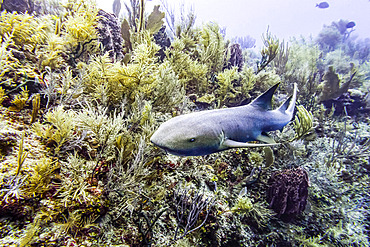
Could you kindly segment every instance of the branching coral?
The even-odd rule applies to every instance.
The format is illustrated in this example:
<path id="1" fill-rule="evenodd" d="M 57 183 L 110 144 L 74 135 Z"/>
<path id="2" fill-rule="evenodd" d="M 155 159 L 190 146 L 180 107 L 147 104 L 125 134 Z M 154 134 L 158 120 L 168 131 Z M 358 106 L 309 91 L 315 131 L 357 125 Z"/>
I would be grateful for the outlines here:
<path id="1" fill-rule="evenodd" d="M 38 114 L 38 112 L 40 109 L 40 94 L 36 94 L 33 99 L 32 102 L 32 109 L 31 118 L 30 122 L 33 123 L 35 122 Z"/>
<path id="2" fill-rule="evenodd" d="M 143 206 L 148 205 L 148 199 L 144 197 L 142 201 L 139 205 L 139 207 L 134 213 L 136 216 L 135 222 L 137 222 L 139 230 L 141 234 L 143 239 L 141 243 L 145 245 L 151 245 L 153 236 L 153 230 L 154 226 L 162 215 L 168 209 L 167 207 L 163 208 L 158 212 L 150 218 L 150 217 L 149 213 L 143 210 Z"/>
<path id="3" fill-rule="evenodd" d="M 19 174 L 22 168 L 22 166 L 24 162 L 28 155 L 28 152 L 24 152 L 23 146 L 24 142 L 24 137 L 25 133 L 23 133 L 22 138 L 20 142 L 18 150 L 17 165 L 17 169 L 15 177 L 14 176 L 13 181 Z"/>
<path id="4" fill-rule="evenodd" d="M 2 103 L 7 97 L 5 93 L 5 91 L 1 86 L 0 89 L 0 106 Z"/>
<path id="5" fill-rule="evenodd" d="M 342 36 L 338 28 L 333 25 L 329 26 L 325 25 L 321 31 L 318 35 L 317 40 L 316 40 L 322 50 L 329 51 L 331 51 L 335 49 L 340 44 L 342 40 Z"/>
<path id="6" fill-rule="evenodd" d="M 165 112 L 170 112 L 171 108 L 177 105 L 184 100 L 185 91 L 183 85 L 180 81 L 170 65 L 168 61 L 163 63 L 159 66 L 155 81 L 156 85 L 153 91 L 152 98 L 153 102 L 153 106 L 159 110 Z"/>
<path id="7" fill-rule="evenodd" d="M 225 59 L 226 45 L 222 36 L 220 32 L 220 29 L 218 25 L 213 23 L 209 23 L 203 27 L 200 33 L 200 38 L 199 42 L 200 46 L 199 53 L 199 59 L 201 63 L 207 65 L 208 75 L 208 79 L 211 79 L 215 74 L 219 73 L 224 68 Z"/>
<path id="8" fill-rule="evenodd" d="M 47 16 L 39 18 L 35 18 L 27 13 L 20 15 L 15 12 L 11 13 L 5 12 L 7 11 L 2 11 L 0 17 L 0 36 L 3 37 L 7 34 L 12 34 L 15 45 L 19 46 L 30 52 L 39 44 L 43 44 L 47 37 L 47 33 L 51 27 L 50 23 L 52 19 Z"/>
<path id="9" fill-rule="evenodd" d="M 53 69 L 59 68 L 65 62 L 62 56 L 65 51 L 65 40 L 60 36 L 56 34 L 49 34 L 47 38 L 46 43 L 43 47 L 43 51 L 39 51 L 39 56 L 42 61 L 41 64 L 41 68 L 44 69 L 47 67 L 49 67 Z"/>
<path id="10" fill-rule="evenodd" d="M 101 107 L 93 108 L 93 106 L 88 103 L 76 117 L 77 123 L 79 128 L 89 133 L 88 136 L 89 139 L 95 139 L 99 148 L 100 152 L 98 158 L 105 157 L 106 160 L 111 160 L 109 159 L 115 158 L 116 152 L 117 139 L 120 133 L 125 132 L 126 121 L 124 118 L 124 111 L 120 112 L 115 112 L 111 114 L 108 114 L 108 109 L 105 107 Z M 126 148 L 130 147 L 130 143 L 124 142 Z M 133 152 L 130 149 L 129 152 Z"/>
<path id="11" fill-rule="evenodd" d="M 40 92 L 47 98 L 47 102 L 45 108 L 47 109 L 56 107 L 56 105 L 77 104 L 78 100 L 78 97 L 82 95 L 83 89 L 83 84 L 80 76 L 73 76 L 73 72 L 71 68 L 67 67 L 63 72 L 64 73 L 59 73 L 51 72 L 51 68 L 46 67 L 45 79 L 48 83 Z"/>
<path id="12" fill-rule="evenodd" d="M 15 95 L 15 96 L 11 103 L 15 105 L 14 106 L 10 106 L 8 109 L 12 111 L 19 111 L 23 109 L 24 108 L 29 97 L 29 92 L 28 94 L 27 86 L 26 88 L 22 88 L 22 92 L 21 90 L 20 94 Z"/>
<path id="13" fill-rule="evenodd" d="M 4 33 L 2 38 L 2 42 L 0 48 L 0 68 L 1 66 L 2 70 L 0 73 L 0 78 L 1 78 L 8 72 L 14 70 L 14 67 L 19 65 L 14 57 L 12 51 L 8 48 L 12 45 L 14 45 L 14 42 L 12 38 L 12 35 L 8 33 Z"/>
<path id="14" fill-rule="evenodd" d="M 1 46 L 4 48 L 10 44 L 14 44 L 13 48 L 16 47 L 16 49 L 9 49 L 13 55 L 7 55 L 7 59 L 2 59 L 2 63 L 6 63 L 7 73 L 14 72 L 17 76 L 34 78 L 39 76 L 37 72 L 33 68 L 38 67 L 36 63 L 40 48 L 43 46 L 47 39 L 49 33 L 52 32 L 52 19 L 48 16 L 35 17 L 25 13 L 26 14 L 19 15 L 15 13 L 9 13 L 2 11 L 0 17 L 0 37 L 5 40 L 8 40 Z M 10 65 L 9 62 L 13 62 Z"/>
<path id="15" fill-rule="evenodd" d="M 280 60 L 286 60 L 286 62 L 279 62 L 279 56 L 277 57 L 278 59 L 274 65 L 276 68 L 277 73 L 281 76 L 283 81 L 286 81 L 288 85 L 295 83 L 297 83 L 300 90 L 299 96 L 303 103 L 307 103 L 311 102 L 318 90 L 319 81 L 320 77 L 318 73 L 319 71 L 320 56 L 320 51 L 317 45 L 310 40 L 297 40 L 295 39 L 291 41 L 288 53 L 283 56 Z"/>
<path id="16" fill-rule="evenodd" d="M 149 148 L 142 138 L 138 143 L 134 143 L 136 152 L 132 154 L 132 158 L 125 156 L 121 156 L 117 159 L 118 164 L 110 168 L 107 174 L 108 180 L 105 189 L 109 192 L 108 197 L 112 203 L 113 208 L 106 217 L 108 220 L 111 216 L 115 220 L 117 220 L 124 216 L 127 216 L 128 213 L 132 213 L 139 205 L 143 197 L 146 197 L 146 184 L 145 179 L 150 175 L 148 166 L 146 165 L 148 161 Z"/>
<path id="17" fill-rule="evenodd" d="M 67 45 L 69 45 L 71 50 L 71 59 L 75 59 L 82 55 L 85 49 L 95 49 L 97 44 L 96 42 L 97 38 L 97 31 L 96 29 L 98 21 L 98 17 L 97 16 L 98 12 L 97 8 L 88 1 L 82 0 L 77 4 L 73 1 L 69 1 L 66 8 L 67 10 L 66 19 L 63 23 L 63 31 Z"/>
<path id="18" fill-rule="evenodd" d="M 194 193 L 193 197 L 187 189 L 179 189 L 174 193 L 174 201 L 177 213 L 177 226 L 174 237 L 174 241 L 176 241 L 183 238 L 187 235 L 203 226 L 207 220 L 209 213 L 211 210 L 215 201 L 212 197 L 204 198 L 204 194 L 198 191 Z M 206 213 L 202 222 L 198 226 L 196 224 L 200 215 L 204 210 Z M 181 230 L 180 236 L 178 237 L 179 230 Z"/>
<path id="19" fill-rule="evenodd" d="M 207 66 L 193 59 L 192 58 L 192 53 L 195 52 L 195 41 L 187 37 L 183 37 L 182 39 L 176 39 L 172 42 L 171 46 L 171 50 L 166 51 L 167 58 L 169 62 L 179 79 L 184 85 L 186 87 L 186 91 L 190 93 L 197 92 L 205 92 L 207 88 L 207 72 L 208 74 Z"/>
<path id="20" fill-rule="evenodd" d="M 260 202 L 253 202 L 250 198 L 245 195 L 242 195 L 238 196 L 236 204 L 231 208 L 231 211 L 235 213 L 239 214 L 243 216 L 257 224 L 257 227 L 262 228 L 260 227 L 265 227 L 268 222 L 273 215 L 273 212 Z"/>
<path id="21" fill-rule="evenodd" d="M 63 203 L 64 207 L 67 208 L 76 204 L 80 204 L 84 206 L 88 206 L 93 205 L 99 203 L 97 199 L 100 195 L 101 187 L 91 185 L 91 180 L 90 182 L 91 174 L 95 166 L 95 161 L 85 161 L 80 158 L 77 154 L 69 155 L 67 162 L 63 162 L 61 165 L 61 172 L 63 177 L 62 182 L 58 191 L 58 195 L 61 199 L 60 203 Z M 93 194 L 96 192 L 98 195 Z"/>
<path id="22" fill-rule="evenodd" d="M 125 96 L 131 103 L 135 98 L 135 94 L 142 93 L 147 96 L 151 94 L 153 89 L 154 75 L 156 68 L 155 63 L 157 59 L 156 54 L 159 48 L 151 39 L 149 33 L 144 33 L 139 44 L 134 48 L 132 62 L 126 66 L 116 62 L 112 63 L 108 55 L 99 56 L 93 57 L 91 61 L 87 64 L 80 64 L 79 67 L 84 69 L 86 76 L 84 82 L 92 96 L 103 101 L 104 104 L 108 104 L 108 100 L 114 103 L 121 101 Z M 102 95 L 106 97 L 105 99 L 101 97 Z"/>
<path id="23" fill-rule="evenodd" d="M 297 106 L 297 113 L 293 123 L 294 125 L 295 133 L 296 133 L 294 138 L 293 139 L 293 140 L 297 140 L 302 138 L 306 135 L 312 130 L 313 126 L 313 118 L 312 113 L 307 111 L 302 105 L 298 105 L 300 106 Z"/>
<path id="24" fill-rule="evenodd" d="M 32 175 L 28 178 L 27 183 L 24 189 L 25 190 L 28 197 L 43 196 L 43 194 L 49 190 L 52 185 L 51 182 L 52 177 L 52 173 L 57 169 L 59 168 L 59 163 L 55 161 L 51 161 L 50 159 L 46 158 L 42 158 L 34 164 L 33 171 Z"/>
<path id="25" fill-rule="evenodd" d="M 237 93 L 233 89 L 233 81 L 234 81 L 240 78 L 239 77 L 237 71 L 238 71 L 237 67 L 232 67 L 234 68 L 225 70 L 217 75 L 217 83 L 220 87 L 216 90 L 216 94 L 218 95 L 219 100 L 218 105 L 223 105 L 226 99 L 231 102 L 232 98 L 236 97 L 235 93 Z"/>
<path id="26" fill-rule="evenodd" d="M 40 123 L 36 123 L 33 125 L 33 129 L 37 135 L 38 135 L 50 144 L 55 143 L 55 152 L 58 154 L 62 147 L 65 143 L 73 138 L 76 124 L 74 118 L 76 114 L 72 111 L 64 111 L 62 106 L 56 107 L 56 109 L 45 114 L 45 117 L 47 124 L 43 125 Z"/>
<path id="27" fill-rule="evenodd" d="M 280 47 L 279 42 L 277 38 L 273 36 L 267 31 L 265 36 L 263 36 L 263 39 L 265 47 L 261 49 L 261 54 L 262 58 L 261 59 L 257 64 L 257 74 L 263 70 L 267 65 L 271 63 L 278 53 Z"/>

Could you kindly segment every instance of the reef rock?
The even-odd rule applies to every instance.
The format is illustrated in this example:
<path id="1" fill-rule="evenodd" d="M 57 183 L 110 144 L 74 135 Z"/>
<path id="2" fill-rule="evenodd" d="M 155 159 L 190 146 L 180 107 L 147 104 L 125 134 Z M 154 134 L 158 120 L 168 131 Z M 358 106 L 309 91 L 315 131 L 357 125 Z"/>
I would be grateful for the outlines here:
<path id="1" fill-rule="evenodd" d="M 156 54 L 160 57 L 160 61 L 163 61 L 166 55 L 165 54 L 165 50 L 170 47 L 171 43 L 170 40 L 167 35 L 165 29 L 167 28 L 164 26 L 162 26 L 158 32 L 153 35 L 155 43 L 159 45 L 161 48 L 158 52 L 158 54 Z"/>
<path id="2" fill-rule="evenodd" d="M 335 72 L 335 70 L 333 66 L 329 66 L 328 71 L 324 74 L 323 79 L 323 81 L 320 86 L 322 90 L 321 89 L 321 93 L 319 97 L 320 101 L 324 101 L 336 98 L 345 93 L 348 91 L 349 85 L 353 78 L 356 73 L 356 72 L 353 73 L 350 78 L 347 82 L 343 82 L 339 79 L 339 75 Z M 355 65 L 350 65 L 353 66 Z"/>
<path id="3" fill-rule="evenodd" d="M 289 220 L 293 218 L 303 212 L 307 203 L 309 181 L 307 172 L 301 168 L 295 168 L 274 172 L 268 182 L 269 186 L 267 193 L 267 200 L 270 206 L 278 215 L 281 219 Z"/>
<path id="4" fill-rule="evenodd" d="M 332 99 L 326 100 L 322 102 L 327 109 L 331 109 L 333 106 L 335 110 L 333 114 L 340 115 L 345 113 L 351 116 L 352 116 L 356 115 L 360 113 L 370 112 L 370 101 L 369 103 L 367 102 L 368 98 L 361 91 L 353 89 L 349 89 L 348 92 L 345 93 L 336 98 Z"/>
<path id="5" fill-rule="evenodd" d="M 103 46 L 105 52 L 108 52 L 110 57 L 119 60 L 123 59 L 123 39 L 121 33 L 121 28 L 119 27 L 118 20 L 115 15 L 106 12 L 100 9 L 98 13 L 99 21 L 98 29 L 99 37 L 99 41 Z"/>
<path id="6" fill-rule="evenodd" d="M 26 13 L 24 12 L 32 13 L 34 10 L 34 1 L 30 0 L 3 0 L 1 6 L 1 11 L 4 10 L 8 10 L 6 11 L 11 12 Z"/>
<path id="7" fill-rule="evenodd" d="M 226 66 L 226 69 L 230 69 L 235 66 L 236 67 L 238 67 L 238 71 L 241 71 L 244 63 L 243 58 L 241 46 L 238 44 L 232 44 L 229 48 L 228 52 L 230 53 L 230 57 L 228 62 Z"/>

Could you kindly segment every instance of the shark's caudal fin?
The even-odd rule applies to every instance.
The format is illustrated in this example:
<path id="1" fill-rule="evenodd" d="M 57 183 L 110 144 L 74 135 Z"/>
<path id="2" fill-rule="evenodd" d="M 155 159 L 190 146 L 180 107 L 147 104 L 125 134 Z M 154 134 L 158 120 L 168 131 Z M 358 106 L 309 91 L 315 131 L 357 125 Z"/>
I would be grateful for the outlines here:
<path id="1" fill-rule="evenodd" d="M 289 115 L 293 115 L 294 110 L 295 106 L 297 90 L 297 85 L 298 84 L 294 83 L 294 90 L 293 95 L 288 98 L 278 109 L 281 112 Z"/>
<path id="2" fill-rule="evenodd" d="M 272 99 L 273 95 L 280 83 L 277 83 L 277 84 L 273 86 L 265 92 L 250 103 L 250 105 L 257 106 L 265 110 L 271 110 L 272 108 Z"/>

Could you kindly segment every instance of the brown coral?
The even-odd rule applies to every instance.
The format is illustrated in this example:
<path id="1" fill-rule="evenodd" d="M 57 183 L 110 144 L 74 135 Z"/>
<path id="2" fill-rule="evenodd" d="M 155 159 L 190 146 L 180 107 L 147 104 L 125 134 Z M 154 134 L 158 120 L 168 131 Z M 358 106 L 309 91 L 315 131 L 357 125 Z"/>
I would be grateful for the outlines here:
<path id="1" fill-rule="evenodd" d="M 271 208 L 279 215 L 277 216 L 286 219 L 290 219 L 295 216 L 303 212 L 305 208 L 307 202 L 309 181 L 307 172 L 301 168 L 295 168 L 293 169 L 288 169 L 274 172 L 269 180 L 269 187 L 267 193 L 267 200 Z"/>
<path id="2" fill-rule="evenodd" d="M 105 52 L 109 52 L 109 57 L 119 60 L 123 58 L 123 39 L 121 33 L 121 29 L 118 24 L 118 19 L 112 14 L 106 12 L 100 9 L 98 13 L 99 19 L 98 31 L 99 35 L 99 41 L 103 47 Z"/>
<path id="3" fill-rule="evenodd" d="M 238 71 L 241 71 L 244 63 L 243 58 L 241 46 L 238 44 L 232 44 L 229 48 L 228 52 L 230 53 L 230 57 L 228 62 L 226 66 L 226 69 L 230 69 L 235 66 L 236 67 L 238 67 Z"/>
<path id="4" fill-rule="evenodd" d="M 322 91 L 320 95 L 320 101 L 323 101 L 333 99 L 338 97 L 344 93 L 346 93 L 349 87 L 349 85 L 353 78 L 356 73 L 356 72 L 352 73 L 350 79 L 346 82 L 341 82 L 341 81 L 333 66 L 329 66 L 328 70 L 324 75 L 322 85 Z"/>
<path id="5" fill-rule="evenodd" d="M 4 10 L 8 10 L 6 11 L 11 12 L 26 13 L 24 12 L 32 13 L 34 9 L 34 1 L 30 0 L 4 0 L 2 3 L 1 7 L 1 11 Z"/>

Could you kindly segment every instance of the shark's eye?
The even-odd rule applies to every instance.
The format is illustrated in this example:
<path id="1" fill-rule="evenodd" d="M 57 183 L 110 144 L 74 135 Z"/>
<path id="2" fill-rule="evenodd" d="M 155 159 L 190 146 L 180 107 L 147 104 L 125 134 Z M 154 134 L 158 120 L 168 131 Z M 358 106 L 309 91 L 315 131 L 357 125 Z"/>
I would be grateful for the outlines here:
<path id="1" fill-rule="evenodd" d="M 189 138 L 189 142 L 194 142 L 195 140 L 195 138 L 191 138 L 190 140 Z"/>

